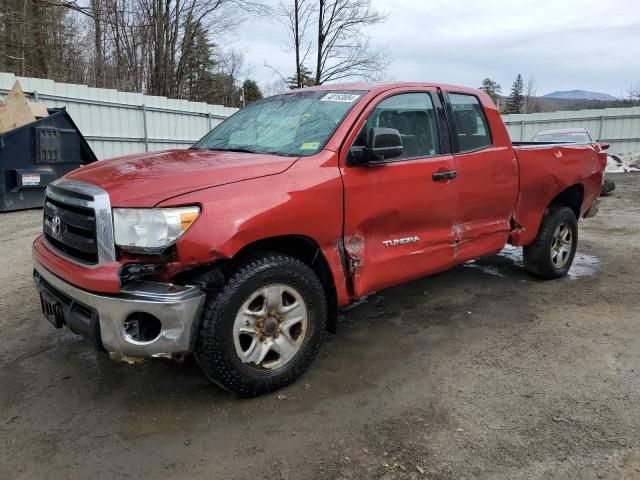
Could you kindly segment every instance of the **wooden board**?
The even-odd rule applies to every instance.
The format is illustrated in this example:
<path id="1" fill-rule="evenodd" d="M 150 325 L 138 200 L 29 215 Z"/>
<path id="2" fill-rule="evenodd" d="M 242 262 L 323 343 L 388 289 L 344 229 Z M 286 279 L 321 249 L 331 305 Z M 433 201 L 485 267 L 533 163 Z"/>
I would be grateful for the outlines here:
<path id="1" fill-rule="evenodd" d="M 45 104 L 41 102 L 36 102 L 28 101 L 28 105 L 30 109 L 33 114 L 37 119 L 47 117 L 48 113 L 47 108 Z"/>
<path id="2" fill-rule="evenodd" d="M 5 100 L 4 106 L 0 111 L 0 133 L 5 132 L 35 121 L 36 119 L 26 99 L 18 81 L 17 80 Z"/>

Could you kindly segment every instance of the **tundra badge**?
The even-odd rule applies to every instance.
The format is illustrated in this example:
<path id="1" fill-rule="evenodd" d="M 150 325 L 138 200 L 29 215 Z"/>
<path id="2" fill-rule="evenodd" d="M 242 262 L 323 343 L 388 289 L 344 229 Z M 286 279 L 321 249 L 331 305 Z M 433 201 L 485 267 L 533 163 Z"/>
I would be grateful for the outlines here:
<path id="1" fill-rule="evenodd" d="M 382 241 L 383 245 L 388 247 L 389 246 L 395 246 L 402 245 L 410 243 L 415 243 L 420 242 L 420 238 L 417 236 L 412 236 L 410 237 L 405 237 L 403 238 L 386 240 Z"/>

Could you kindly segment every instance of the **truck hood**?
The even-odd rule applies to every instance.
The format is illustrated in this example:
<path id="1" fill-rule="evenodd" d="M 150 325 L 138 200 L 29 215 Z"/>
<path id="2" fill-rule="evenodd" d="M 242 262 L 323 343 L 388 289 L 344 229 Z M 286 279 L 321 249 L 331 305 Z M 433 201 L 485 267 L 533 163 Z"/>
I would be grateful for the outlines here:
<path id="1" fill-rule="evenodd" d="M 86 182 L 98 186 L 109 193 L 112 207 L 152 207 L 169 198 L 197 190 L 280 173 L 289 168 L 298 158 L 261 154 L 212 151 L 190 149 L 188 150 L 171 150 L 138 154 L 92 163 L 71 172 L 65 178 Z"/>

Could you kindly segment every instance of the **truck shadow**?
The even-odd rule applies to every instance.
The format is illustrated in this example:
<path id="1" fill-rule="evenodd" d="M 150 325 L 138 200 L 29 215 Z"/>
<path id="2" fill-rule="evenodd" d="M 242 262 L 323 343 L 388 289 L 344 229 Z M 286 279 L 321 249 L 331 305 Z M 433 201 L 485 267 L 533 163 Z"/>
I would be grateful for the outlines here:
<path id="1" fill-rule="evenodd" d="M 246 400 L 239 403 L 261 403 L 278 397 L 284 391 L 297 396 L 309 388 L 310 382 L 316 384 L 323 393 L 315 392 L 315 400 L 368 388 L 375 384 L 378 377 L 384 376 L 394 361 L 414 350 L 419 342 L 423 348 L 433 328 L 439 329 L 438 335 L 453 334 L 456 328 L 473 326 L 473 313 L 480 310 L 488 314 L 493 310 L 499 310 L 500 303 L 516 301 L 520 310 L 526 311 L 528 303 L 526 284 L 545 284 L 529 275 L 523 267 L 521 249 L 507 247 L 500 253 L 463 264 L 443 273 L 420 279 L 373 294 L 340 311 L 338 335 L 328 335 L 318 357 L 309 371 L 297 382 L 282 391 L 256 399 Z M 199 369 L 194 358 L 190 357 L 181 363 L 160 359 L 151 359 L 139 365 L 114 364 L 105 355 L 97 354 L 95 366 L 108 377 L 111 388 L 118 386 L 131 393 L 130 400 L 134 403 L 137 398 L 180 399 L 188 402 L 225 405 L 231 409 L 235 397 L 209 382 Z M 584 254 L 578 254 L 570 277 L 559 282 L 590 275 L 597 267 L 597 258 Z M 503 321 L 497 314 L 492 322 Z M 393 339 L 391 344 L 383 339 Z"/>
<path id="2" fill-rule="evenodd" d="M 458 266 L 448 271 L 373 294 L 340 311 L 338 334 L 328 336 L 315 361 L 303 377 L 287 388 L 255 399 L 240 400 L 211 383 L 201 372 L 192 356 L 181 363 L 156 358 L 137 365 L 115 364 L 103 352 L 96 352 L 83 340 L 67 332 L 46 333 L 39 344 L 53 346 L 36 355 L 15 362 L 13 370 L 6 369 L 6 399 L 15 411 L 12 415 L 47 415 L 51 418 L 64 418 L 69 407 L 83 412 L 74 421 L 81 421 L 83 415 L 104 417 L 97 427 L 125 438 L 140 438 L 161 433 L 201 431 L 227 424 L 254 422 L 256 408 L 263 412 L 259 422 L 274 423 L 281 415 L 309 412 L 333 403 L 347 409 L 357 409 L 359 404 L 374 392 L 410 384 L 419 376 L 426 400 L 430 397 L 429 386 L 437 384 L 441 379 L 430 379 L 423 366 L 433 356 L 449 361 L 454 358 L 456 349 L 464 348 L 469 330 L 478 329 L 478 335 L 494 335 L 516 322 L 524 332 L 536 316 L 533 305 L 549 284 L 531 277 L 523 268 L 519 250 L 509 249 L 498 254 Z M 579 254 L 576 266 L 580 275 L 598 267 L 595 257 Z M 569 283 L 569 289 L 574 282 L 569 278 L 556 281 Z"/>

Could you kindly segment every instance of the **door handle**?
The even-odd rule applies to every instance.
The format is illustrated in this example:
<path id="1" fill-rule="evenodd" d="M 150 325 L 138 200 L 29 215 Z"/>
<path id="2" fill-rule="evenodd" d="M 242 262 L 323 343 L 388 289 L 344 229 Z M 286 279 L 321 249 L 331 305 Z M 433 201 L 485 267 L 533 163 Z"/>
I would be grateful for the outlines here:
<path id="1" fill-rule="evenodd" d="M 432 175 L 432 180 L 435 181 L 453 179 L 457 177 L 457 173 L 454 169 L 450 171 L 438 172 L 434 172 Z"/>

